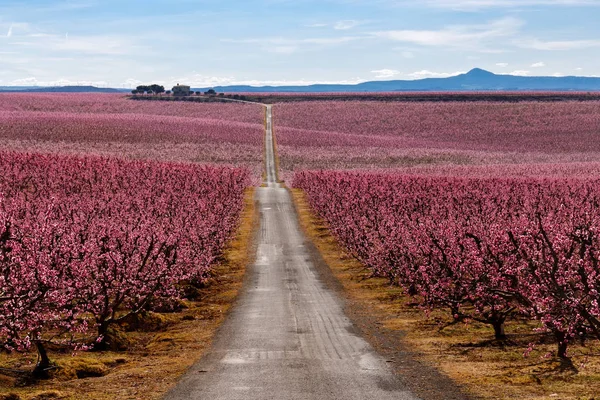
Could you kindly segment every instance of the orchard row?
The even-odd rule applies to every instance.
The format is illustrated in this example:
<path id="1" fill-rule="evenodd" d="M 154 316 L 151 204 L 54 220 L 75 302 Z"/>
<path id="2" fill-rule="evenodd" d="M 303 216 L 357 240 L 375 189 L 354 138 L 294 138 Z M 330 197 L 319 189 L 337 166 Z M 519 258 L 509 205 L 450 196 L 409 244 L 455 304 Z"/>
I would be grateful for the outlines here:
<path id="1" fill-rule="evenodd" d="M 181 294 L 182 283 L 201 284 L 209 277 L 211 268 L 236 226 L 243 206 L 244 191 L 251 182 L 249 170 L 182 164 L 126 161 L 102 158 L 0 153 L 0 264 L 0 340 L 8 350 L 26 350 L 34 344 L 40 349 L 49 340 L 81 348 L 103 345 L 109 328 L 130 314 L 172 306 Z"/>
<path id="2" fill-rule="evenodd" d="M 558 344 L 558 356 L 567 357 L 567 344 L 590 337 L 600 337 L 600 179 L 488 178 L 427 177 L 406 175 L 321 171 L 306 171 L 295 174 L 294 186 L 304 190 L 311 206 L 327 223 L 332 233 L 350 252 L 376 275 L 389 278 L 390 282 L 400 286 L 426 309 L 446 309 L 457 319 L 472 319 L 492 326 L 497 339 L 503 339 L 505 320 L 518 316 L 539 320 L 547 331 L 553 334 Z"/>

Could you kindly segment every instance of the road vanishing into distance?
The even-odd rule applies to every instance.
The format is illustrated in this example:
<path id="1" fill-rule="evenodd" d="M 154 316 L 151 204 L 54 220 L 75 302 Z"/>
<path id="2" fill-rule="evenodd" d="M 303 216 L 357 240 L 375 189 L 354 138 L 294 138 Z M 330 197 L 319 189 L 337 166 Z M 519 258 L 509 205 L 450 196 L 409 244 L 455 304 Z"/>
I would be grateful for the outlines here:
<path id="1" fill-rule="evenodd" d="M 248 279 L 237 303 L 218 333 L 210 350 L 182 379 L 177 387 L 167 394 L 166 399 L 171 400 L 203 399 L 208 400 L 368 400 L 399 400 L 418 399 L 402 385 L 386 362 L 357 332 L 348 318 L 344 315 L 342 301 L 320 280 L 311 251 L 307 248 L 304 235 L 301 231 L 289 192 L 278 183 L 272 133 L 272 107 L 267 105 L 266 148 L 266 184 L 255 192 L 260 214 L 260 231 L 258 235 L 256 261 L 248 271 Z"/>

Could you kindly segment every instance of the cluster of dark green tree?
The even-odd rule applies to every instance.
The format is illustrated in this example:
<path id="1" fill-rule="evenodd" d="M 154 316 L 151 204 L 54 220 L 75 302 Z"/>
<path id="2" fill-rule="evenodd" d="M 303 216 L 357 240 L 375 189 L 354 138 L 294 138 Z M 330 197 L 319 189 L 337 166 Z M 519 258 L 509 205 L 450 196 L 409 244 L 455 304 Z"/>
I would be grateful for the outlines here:
<path id="1" fill-rule="evenodd" d="M 141 85 L 136 87 L 136 89 L 132 90 L 132 94 L 158 94 L 165 93 L 165 89 L 164 86 L 156 84 L 151 84 L 153 85 Z"/>

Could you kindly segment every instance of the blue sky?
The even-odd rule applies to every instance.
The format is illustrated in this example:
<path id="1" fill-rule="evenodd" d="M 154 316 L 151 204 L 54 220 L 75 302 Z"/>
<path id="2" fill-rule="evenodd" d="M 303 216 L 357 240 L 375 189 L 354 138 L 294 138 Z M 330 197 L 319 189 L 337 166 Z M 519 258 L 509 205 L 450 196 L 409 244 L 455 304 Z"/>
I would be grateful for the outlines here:
<path id="1" fill-rule="evenodd" d="M 142 83 L 158 82 L 169 86 L 178 82 L 201 86 L 225 84 L 306 84 L 320 82 L 340 82 L 351 83 L 370 80 L 411 79 L 448 76 L 479 67 L 498 73 L 526 75 L 573 75 L 600 76 L 600 0 L 244 0 L 0 0 L 0 86 L 21 85 L 95 84 L 100 86 L 129 87 Z"/>

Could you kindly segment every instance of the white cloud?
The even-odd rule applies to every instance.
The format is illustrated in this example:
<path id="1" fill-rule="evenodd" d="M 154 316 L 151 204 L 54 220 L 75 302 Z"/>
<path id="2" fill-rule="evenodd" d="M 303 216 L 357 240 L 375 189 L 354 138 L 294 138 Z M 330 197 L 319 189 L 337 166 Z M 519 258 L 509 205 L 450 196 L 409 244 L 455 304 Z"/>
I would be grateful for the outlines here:
<path id="1" fill-rule="evenodd" d="M 315 23 L 304 25 L 305 27 L 312 28 L 318 28 L 331 27 L 336 30 L 349 30 L 361 25 L 368 23 L 368 21 L 350 20 L 341 20 L 334 23 Z"/>
<path id="2" fill-rule="evenodd" d="M 341 20 L 343 21 L 339 21 L 334 24 L 334 29 L 337 30 L 348 30 L 360 25 L 364 23 L 364 22 L 359 21 L 355 20 Z"/>
<path id="3" fill-rule="evenodd" d="M 325 80 L 303 80 L 305 79 L 297 80 L 246 80 L 236 81 L 231 84 L 233 85 L 269 86 L 302 86 L 318 84 L 332 84 L 351 85 L 361 83 L 366 81 L 360 78 L 352 78 L 354 79 L 342 80 L 331 81 Z"/>
<path id="4" fill-rule="evenodd" d="M 144 84 L 144 82 L 133 78 L 129 78 L 124 81 L 123 84 L 124 85 L 128 87 L 136 87 L 136 86 Z"/>
<path id="5" fill-rule="evenodd" d="M 296 46 L 271 46 L 267 49 L 271 52 L 279 54 L 291 54 L 295 53 L 298 49 L 298 47 Z"/>
<path id="6" fill-rule="evenodd" d="M 468 25 L 453 25 L 437 30 L 396 30 L 373 32 L 374 36 L 395 41 L 406 42 L 424 46 L 430 46 L 460 48 L 480 48 L 487 51 L 498 52 L 498 50 L 485 49 L 484 45 L 496 39 L 509 37 L 517 34 L 524 23 L 520 20 L 513 17 L 508 17 L 492 21 L 486 24 Z"/>
<path id="7" fill-rule="evenodd" d="M 63 36 L 51 36 L 46 44 L 55 50 L 60 51 L 80 53 L 91 54 L 118 55 L 131 54 L 138 51 L 133 50 L 138 47 L 132 40 L 127 37 L 121 36 L 85 36 L 71 37 Z"/>
<path id="8" fill-rule="evenodd" d="M 509 64 L 507 63 L 496 63 L 496 66 L 504 68 L 509 66 Z"/>
<path id="9" fill-rule="evenodd" d="M 109 86 L 108 82 L 104 81 L 94 81 L 86 80 L 76 81 L 62 78 L 60 79 L 47 81 L 39 79 L 35 77 L 29 77 L 27 78 L 17 79 L 11 82 L 11 85 L 18 86 L 42 86 L 46 87 L 63 86 L 86 86 L 107 87 Z"/>
<path id="10" fill-rule="evenodd" d="M 362 39 L 361 37 L 351 37 L 347 36 L 345 37 L 341 37 L 319 38 L 312 38 L 300 39 L 296 41 L 297 43 L 306 44 L 330 45 L 334 45 L 346 43 Z M 291 42 L 295 42 L 292 39 Z"/>
<path id="11" fill-rule="evenodd" d="M 34 86 L 38 85 L 38 80 L 34 77 L 31 77 L 27 78 L 23 78 L 12 81 L 12 85 L 19 86 Z"/>
<path id="12" fill-rule="evenodd" d="M 240 39 L 221 39 L 221 42 L 228 43 L 255 44 L 260 46 L 266 52 L 282 54 L 291 54 L 299 51 L 308 50 L 316 47 L 329 46 L 335 46 L 363 39 L 365 37 L 353 36 L 344 36 L 340 37 L 318 37 L 298 39 L 278 37 L 252 38 Z"/>
<path id="13" fill-rule="evenodd" d="M 407 59 L 411 59 L 415 58 L 415 54 L 413 52 L 409 51 L 404 51 L 400 54 L 405 58 Z"/>
<path id="14" fill-rule="evenodd" d="M 585 40 L 575 40 L 553 41 L 544 41 L 537 39 L 529 39 L 525 40 L 520 40 L 515 42 L 520 48 L 550 51 L 558 51 L 575 50 L 600 47 L 600 40 L 595 39 Z"/>
<path id="15" fill-rule="evenodd" d="M 516 71 L 512 71 L 509 75 L 520 76 L 529 76 L 530 72 L 531 71 L 523 70 L 514 70 Z"/>
<path id="16" fill-rule="evenodd" d="M 460 75 L 466 73 L 463 71 L 453 72 L 449 73 L 445 72 L 434 72 L 427 70 L 420 70 L 422 71 L 418 71 L 408 74 L 407 76 L 414 79 L 435 78 L 445 78 Z"/>
<path id="17" fill-rule="evenodd" d="M 582 67 L 578 67 L 574 69 L 577 71 L 581 71 L 584 69 Z"/>
<path id="18" fill-rule="evenodd" d="M 30 28 L 29 24 L 25 23 L 13 23 L 8 26 L 7 32 L 5 36 L 7 38 L 11 38 L 15 36 L 15 34 L 20 33 L 24 33 L 29 32 L 31 28 Z M 6 27 L 6 25 L 3 26 Z"/>
<path id="19" fill-rule="evenodd" d="M 360 78 L 343 79 L 335 81 L 298 79 L 299 80 L 262 80 L 240 79 L 232 76 L 228 77 L 210 76 L 199 74 L 193 74 L 191 75 L 172 78 L 165 81 L 155 80 L 158 84 L 163 84 L 166 86 L 173 86 L 177 83 L 185 82 L 193 87 L 209 87 L 235 85 L 266 86 L 303 86 L 317 84 L 358 84 L 366 81 Z"/>
<path id="20" fill-rule="evenodd" d="M 401 72 L 396 70 L 388 69 L 383 69 L 379 70 L 374 70 L 370 72 L 374 74 L 375 74 L 375 78 L 382 79 L 391 78 L 401 74 Z"/>
<path id="21" fill-rule="evenodd" d="M 7 36 L 13 38 L 11 45 L 19 47 L 26 47 L 32 51 L 51 51 L 65 53 L 76 53 L 90 55 L 122 55 L 139 53 L 142 48 L 147 56 L 150 52 L 150 48 L 140 45 L 137 41 L 139 37 L 135 39 L 127 35 L 80 35 L 76 36 L 65 34 L 50 33 L 42 31 L 25 23 L 16 23 L 11 25 L 9 30 Z"/>
<path id="22" fill-rule="evenodd" d="M 33 33 L 31 34 L 30 34 L 26 37 L 33 38 L 55 38 L 58 36 L 56 35 L 44 33 Z"/>
<path id="23" fill-rule="evenodd" d="M 541 68 L 546 66 L 547 65 L 543 62 L 538 62 L 533 64 L 532 63 L 531 68 Z"/>
<path id="24" fill-rule="evenodd" d="M 554 73 L 551 75 L 554 77 L 562 77 L 566 76 L 562 73 L 558 72 Z"/>

